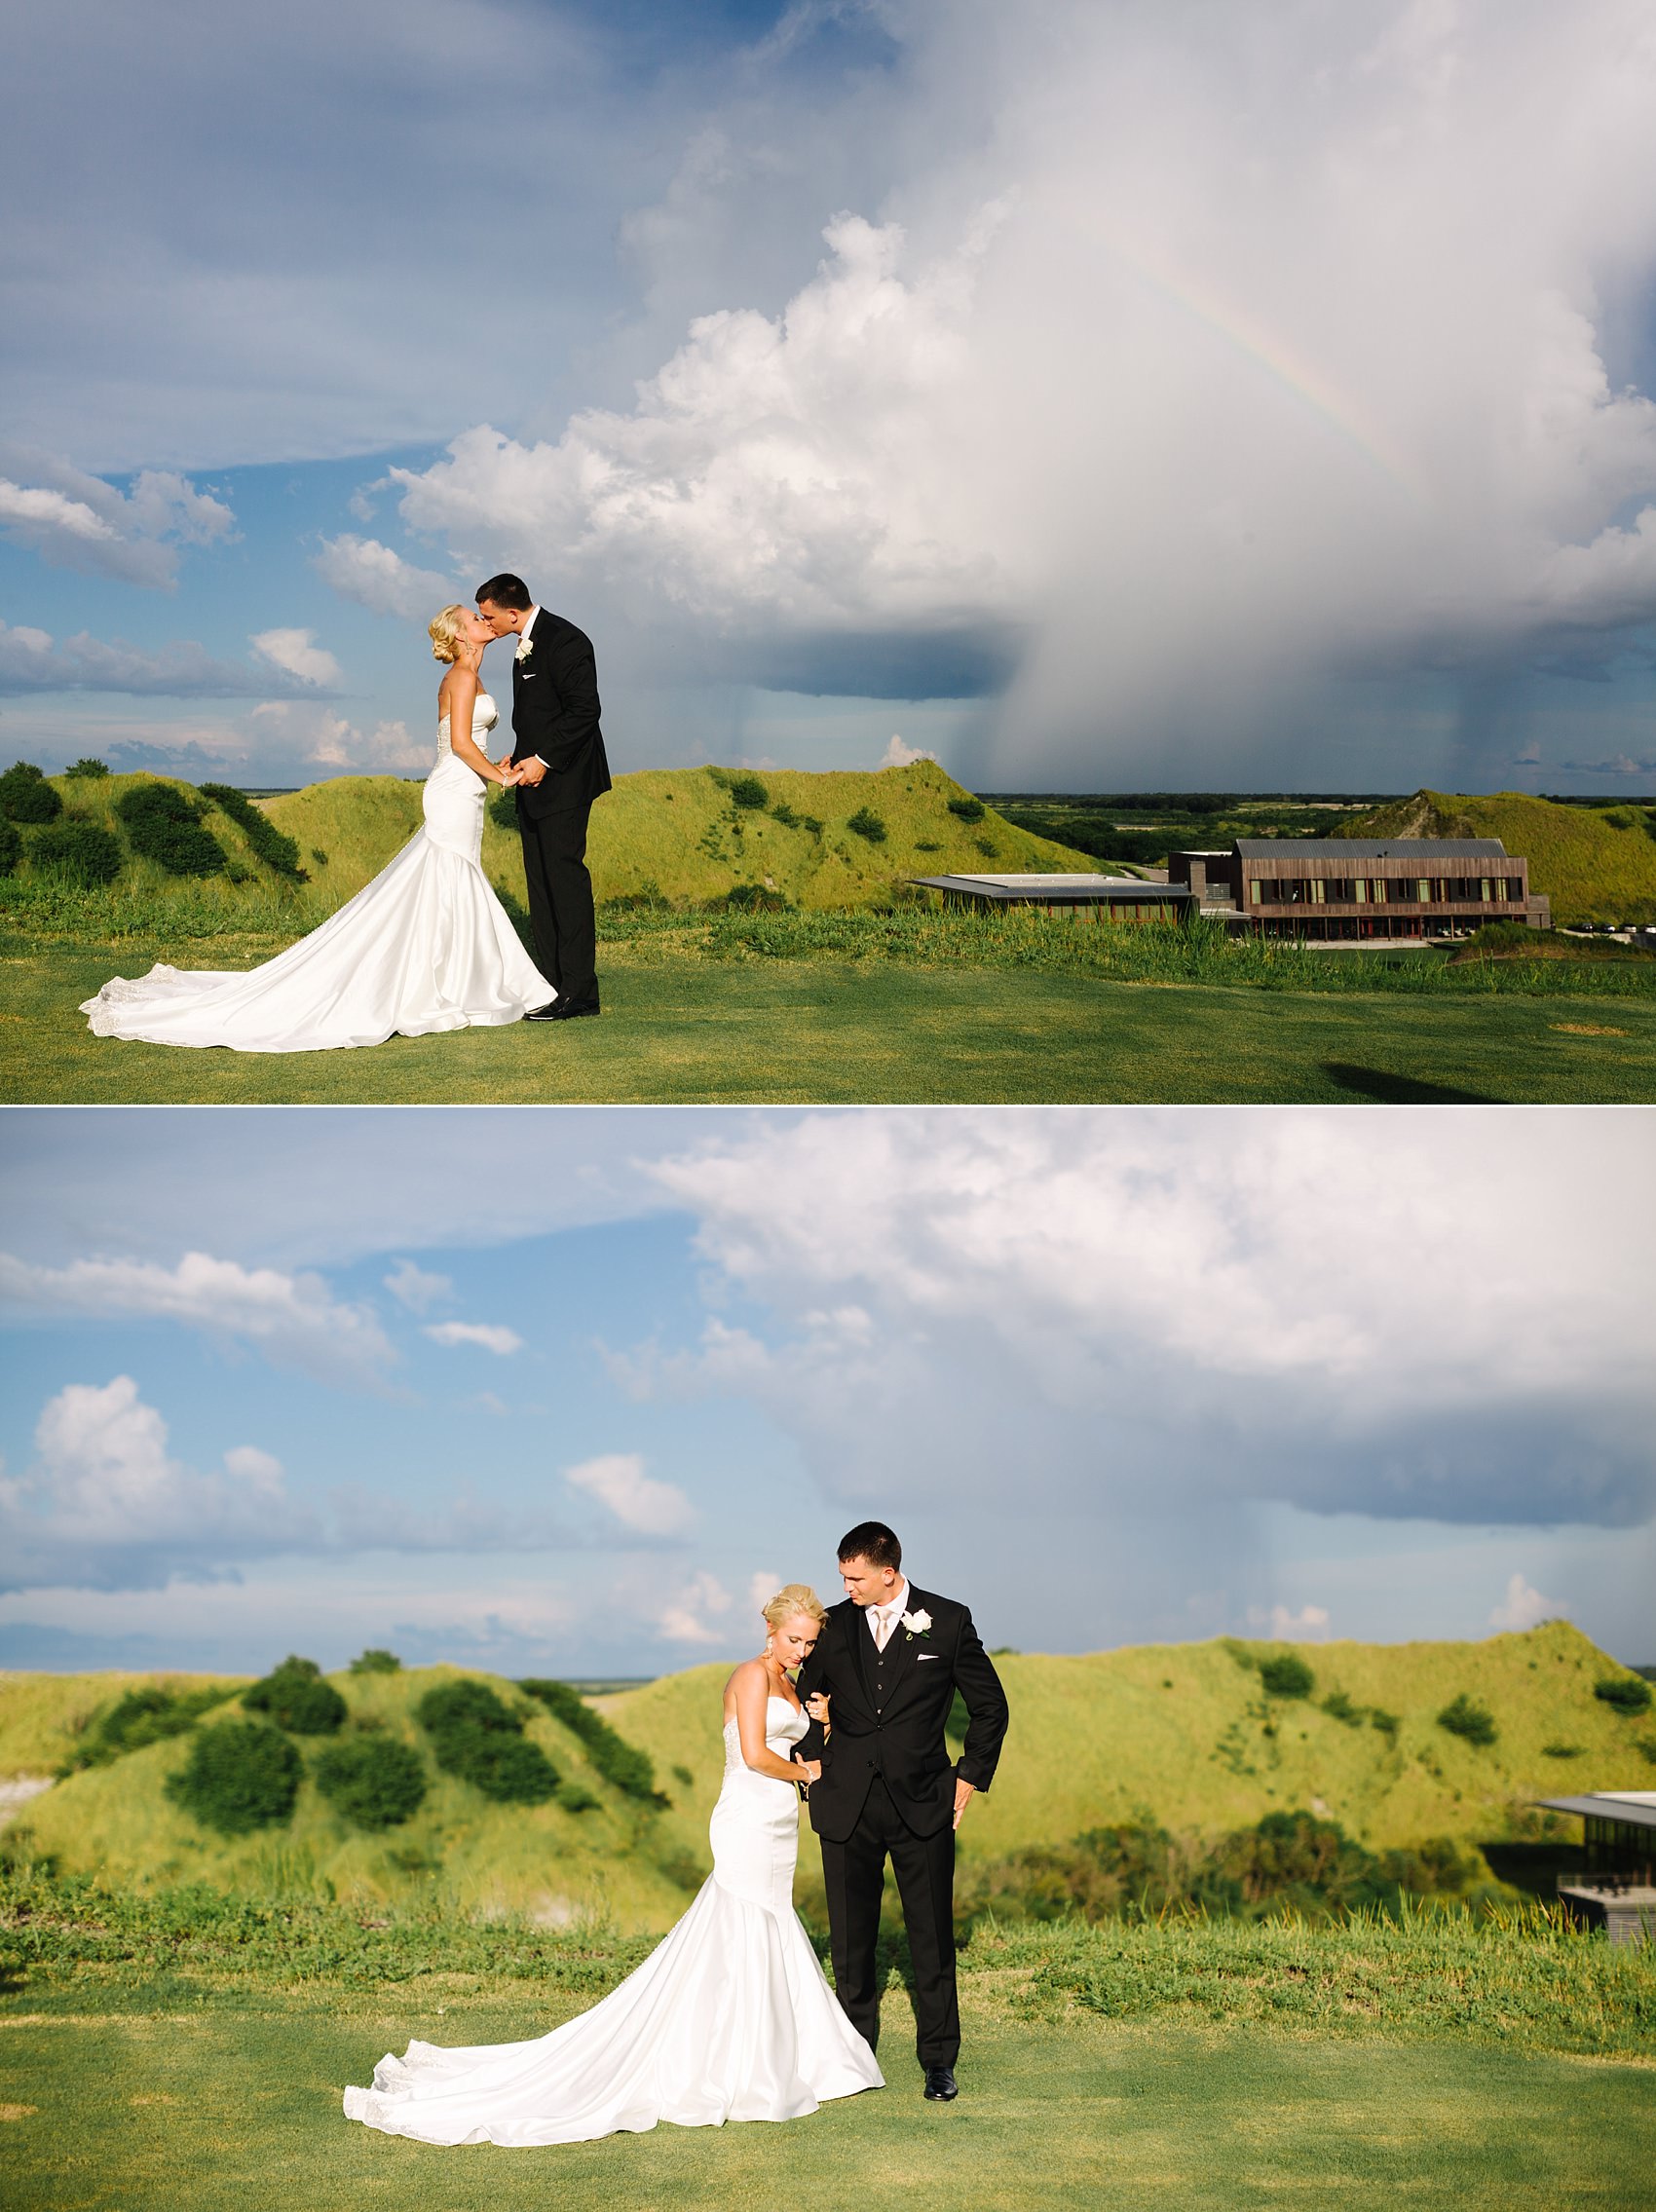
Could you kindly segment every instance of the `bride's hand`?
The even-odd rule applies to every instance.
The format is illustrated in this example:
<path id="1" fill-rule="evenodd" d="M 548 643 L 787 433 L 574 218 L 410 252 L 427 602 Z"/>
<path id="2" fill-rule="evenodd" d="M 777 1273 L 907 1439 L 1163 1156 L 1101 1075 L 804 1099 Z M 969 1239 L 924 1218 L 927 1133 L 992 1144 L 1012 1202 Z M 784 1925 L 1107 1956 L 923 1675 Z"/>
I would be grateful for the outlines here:
<path id="1" fill-rule="evenodd" d="M 795 1764 L 802 1769 L 807 1786 L 814 1783 L 821 1778 L 821 1762 L 813 1760 L 809 1761 L 795 1753 Z"/>
<path id="2" fill-rule="evenodd" d="M 805 1702 L 805 1709 L 812 1721 L 825 1726 L 829 1723 L 831 1693 L 819 1691 L 811 1694 Z"/>

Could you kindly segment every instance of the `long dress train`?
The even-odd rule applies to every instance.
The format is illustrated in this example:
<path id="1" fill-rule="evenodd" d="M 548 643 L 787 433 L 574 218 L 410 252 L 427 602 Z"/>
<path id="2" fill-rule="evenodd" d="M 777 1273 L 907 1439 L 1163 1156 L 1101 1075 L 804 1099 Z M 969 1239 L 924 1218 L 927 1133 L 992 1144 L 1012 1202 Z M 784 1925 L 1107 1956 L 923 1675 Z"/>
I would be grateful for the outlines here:
<path id="1" fill-rule="evenodd" d="M 470 1027 L 508 1025 L 557 995 L 532 962 L 481 868 L 485 782 L 450 750 L 448 718 L 439 723 L 437 759 L 423 789 L 423 827 L 377 877 L 323 923 L 275 958 L 249 971 L 183 971 L 159 963 L 142 980 L 113 979 L 81 1007 L 94 1034 L 191 1047 L 225 1046 L 245 1052 L 279 1053 L 378 1045 L 395 1033 L 411 1036 Z M 471 725 L 479 745 L 500 719 L 492 698 L 479 693 Z"/>
<path id="2" fill-rule="evenodd" d="M 539 2040 L 458 2049 L 412 2041 L 403 2056 L 381 2059 L 371 2088 L 346 2088 L 345 2116 L 383 2131 L 439 2145 L 481 2143 L 522 2147 L 587 2141 L 618 2131 L 647 2131 L 662 2120 L 685 2126 L 799 2118 L 827 2101 L 884 2084 L 873 2053 L 840 2009 L 791 1901 L 800 1811 L 794 1785 L 755 1774 L 742 1759 L 734 1720 L 725 1724 L 725 1781 L 710 1825 L 715 1869 L 685 1915 L 638 1969 L 595 2006 Z M 768 1745 L 785 1759 L 806 1730 L 805 1716 L 786 1699 L 771 1697 L 767 1714 Z"/>

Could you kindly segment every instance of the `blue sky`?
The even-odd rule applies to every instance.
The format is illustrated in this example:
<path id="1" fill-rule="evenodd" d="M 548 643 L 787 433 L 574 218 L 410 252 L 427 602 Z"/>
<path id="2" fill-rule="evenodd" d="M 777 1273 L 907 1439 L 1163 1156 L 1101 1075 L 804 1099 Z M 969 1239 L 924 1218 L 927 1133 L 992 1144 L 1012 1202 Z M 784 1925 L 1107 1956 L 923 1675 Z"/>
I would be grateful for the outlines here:
<path id="1" fill-rule="evenodd" d="M 18 1666 L 261 1666 L 294 1647 L 335 1664 L 365 1644 L 524 1670 L 652 1673 L 748 1648 L 756 1586 L 799 1577 L 829 1588 L 841 1530 L 872 1511 L 900 1527 L 917 1579 L 968 1598 L 993 1641 L 1063 1651 L 1228 1632 L 1374 1637 L 1479 1635 L 1564 1612 L 1627 1660 L 1649 1660 L 1651 1381 L 1641 1315 L 1652 1201 L 1648 1115 L 1518 1112 L 751 1112 L 167 1109 L 121 1115 L 14 1111 L 4 1187 L 0 1662 Z"/>
<path id="2" fill-rule="evenodd" d="M 618 767 L 720 759 L 820 768 L 878 764 L 894 734 L 986 788 L 1259 785 L 1645 790 L 1656 786 L 1656 157 L 1638 0 L 1526 13 L 1366 0 L 1343 11 L 1219 12 L 1191 0 L 1035 0 L 1013 14 L 985 0 L 581 5 L 536 0 L 298 0 L 276 16 L 166 0 L 143 13 L 68 0 L 14 29 L 13 69 L 32 89 L 0 148 L 9 355 L 0 491 L 0 747 L 54 767 L 81 753 L 257 782 L 424 767 L 433 707 L 425 615 L 505 562 L 593 632 Z"/>

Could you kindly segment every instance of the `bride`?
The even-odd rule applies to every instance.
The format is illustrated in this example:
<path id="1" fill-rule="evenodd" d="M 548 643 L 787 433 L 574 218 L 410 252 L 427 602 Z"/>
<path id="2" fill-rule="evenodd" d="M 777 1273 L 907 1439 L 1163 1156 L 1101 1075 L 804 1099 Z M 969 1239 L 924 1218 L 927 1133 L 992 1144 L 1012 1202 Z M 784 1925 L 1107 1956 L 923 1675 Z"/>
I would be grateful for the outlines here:
<path id="1" fill-rule="evenodd" d="M 819 1765 L 792 1757 L 809 1720 L 787 1677 L 812 1651 L 827 1615 L 810 1589 L 795 1583 L 780 1591 L 763 1610 L 769 1631 L 763 1653 L 737 1667 L 724 1690 L 725 1781 L 709 1825 L 715 1868 L 687 1913 L 638 1969 L 590 2010 L 536 2041 L 443 2049 L 419 2041 L 377 2064 L 372 2088 L 346 2088 L 344 2114 L 381 2131 L 438 2145 L 546 2146 L 653 2128 L 660 2119 L 691 2127 L 752 2119 L 784 2120 L 813 2113 L 821 2102 L 884 2084 L 872 2051 L 839 2007 L 791 1902 L 799 1821 L 798 1783 L 817 1780 Z M 811 1714 L 826 1723 L 828 1700 L 812 1700 Z"/>
<path id="2" fill-rule="evenodd" d="M 275 1053 L 377 1045 L 395 1033 L 411 1035 L 511 1023 L 556 996 L 523 949 L 480 864 L 485 785 L 513 785 L 516 772 L 491 761 L 482 744 L 499 720 L 494 700 L 480 687 L 480 660 L 494 633 L 472 611 L 459 604 L 445 608 L 429 626 L 434 658 L 447 666 L 438 691 L 437 758 L 423 789 L 423 827 L 383 871 L 330 919 L 273 959 L 249 971 L 183 971 L 159 963 L 142 980 L 114 979 L 82 1007 L 94 1034 L 176 1045 Z"/>

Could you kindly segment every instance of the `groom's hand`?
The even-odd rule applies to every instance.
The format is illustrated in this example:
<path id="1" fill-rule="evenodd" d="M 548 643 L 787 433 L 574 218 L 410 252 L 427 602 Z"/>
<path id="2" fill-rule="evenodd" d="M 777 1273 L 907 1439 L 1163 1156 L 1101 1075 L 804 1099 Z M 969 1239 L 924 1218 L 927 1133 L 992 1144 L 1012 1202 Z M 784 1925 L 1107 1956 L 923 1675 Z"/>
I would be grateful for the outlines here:
<path id="1" fill-rule="evenodd" d="M 531 787 L 540 783 L 547 773 L 545 762 L 534 755 L 515 764 L 518 781 Z"/>
<path id="2" fill-rule="evenodd" d="M 957 1776 L 956 1782 L 953 1826 L 958 1830 L 965 1810 L 975 1792 L 974 1785 Z"/>

